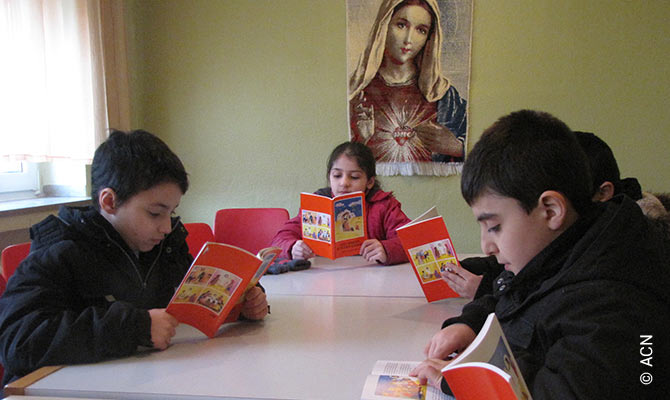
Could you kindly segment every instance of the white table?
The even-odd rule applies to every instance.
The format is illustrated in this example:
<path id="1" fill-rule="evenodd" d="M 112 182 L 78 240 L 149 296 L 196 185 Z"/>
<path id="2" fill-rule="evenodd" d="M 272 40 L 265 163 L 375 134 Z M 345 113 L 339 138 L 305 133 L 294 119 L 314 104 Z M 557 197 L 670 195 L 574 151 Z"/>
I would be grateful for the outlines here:
<path id="1" fill-rule="evenodd" d="M 354 256 L 331 260 L 321 257 L 315 257 L 310 260 L 312 264 L 309 269 L 295 272 L 289 272 L 277 275 L 266 275 L 261 278 L 261 283 L 269 294 L 289 294 L 319 296 L 361 296 L 384 297 L 412 297 L 425 298 L 411 265 L 407 263 L 390 266 L 383 266 L 365 261 L 361 256 Z M 463 254 L 460 258 L 467 258 L 473 256 L 481 256 L 474 254 Z"/>
<path id="2" fill-rule="evenodd" d="M 165 351 L 147 352 L 126 358 L 89 365 L 66 366 L 25 388 L 25 395 L 128 399 L 233 399 L 350 400 L 360 398 L 364 381 L 376 360 L 422 360 L 424 347 L 444 319 L 458 314 L 465 303 L 464 299 L 448 299 L 430 304 L 421 296 L 385 297 L 387 278 L 366 281 L 378 284 L 356 286 L 364 295 L 342 285 L 351 278 L 339 276 L 349 270 L 353 274 L 377 276 L 378 271 L 385 271 L 394 276 L 405 274 L 418 286 L 410 266 L 382 267 L 346 267 L 341 264 L 331 268 L 320 268 L 263 278 L 273 313 L 260 323 L 243 322 L 225 325 L 217 337 L 210 339 L 186 325 L 181 325 L 171 347 Z M 280 288 L 304 293 L 278 294 Z M 325 295 L 309 294 L 320 288 L 326 291 Z M 334 285 L 321 285 L 321 279 Z"/>

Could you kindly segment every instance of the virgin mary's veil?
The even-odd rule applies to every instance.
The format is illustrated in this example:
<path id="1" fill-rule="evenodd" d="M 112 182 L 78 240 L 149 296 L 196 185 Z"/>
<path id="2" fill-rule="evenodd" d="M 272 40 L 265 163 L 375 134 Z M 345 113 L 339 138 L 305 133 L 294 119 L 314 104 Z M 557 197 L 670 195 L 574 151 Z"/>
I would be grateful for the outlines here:
<path id="1" fill-rule="evenodd" d="M 385 48 L 385 41 L 390 21 L 395 7 L 404 0 L 383 0 L 371 30 L 369 38 L 365 49 L 361 55 L 357 66 L 349 79 L 349 101 L 355 98 L 361 91 L 365 89 L 375 76 L 382 62 Z M 449 87 L 449 82 L 441 73 L 441 56 L 442 34 L 440 10 L 436 0 L 423 0 L 429 5 L 436 17 L 431 35 L 426 42 L 423 49 L 418 82 L 419 89 L 428 102 L 433 102 L 442 98 Z"/>

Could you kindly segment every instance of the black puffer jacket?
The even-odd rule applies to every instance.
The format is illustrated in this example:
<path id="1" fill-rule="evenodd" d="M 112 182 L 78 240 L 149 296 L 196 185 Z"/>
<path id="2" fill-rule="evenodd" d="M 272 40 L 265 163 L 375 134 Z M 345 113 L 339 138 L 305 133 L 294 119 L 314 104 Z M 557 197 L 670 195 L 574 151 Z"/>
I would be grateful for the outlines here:
<path id="1" fill-rule="evenodd" d="M 62 207 L 58 217 L 50 216 L 31 228 L 31 252 L 9 280 L 6 291 L 0 300 L 0 359 L 5 368 L 3 385 L 40 367 L 48 365 L 87 363 L 133 354 L 139 345 L 151 346 L 150 319 L 147 309 L 165 308 L 192 261 L 185 239 L 187 232 L 177 219 L 173 220 L 173 230 L 162 242 L 149 252 L 136 255 L 127 246 L 115 229 L 93 208 L 74 208 Z"/>
<path id="2" fill-rule="evenodd" d="M 667 333 L 670 328 L 670 254 L 660 234 L 631 199 L 622 196 L 596 206 L 592 212 L 580 218 L 577 222 L 536 256 L 517 276 L 505 271 L 498 278 L 499 284 L 494 293 L 483 296 L 464 307 L 462 316 L 445 321 L 443 326 L 461 322 L 478 331 L 489 312 L 495 311 L 534 399 L 666 399 L 670 382 L 670 341 Z M 650 384 L 641 383 L 646 372 L 654 379 Z"/>

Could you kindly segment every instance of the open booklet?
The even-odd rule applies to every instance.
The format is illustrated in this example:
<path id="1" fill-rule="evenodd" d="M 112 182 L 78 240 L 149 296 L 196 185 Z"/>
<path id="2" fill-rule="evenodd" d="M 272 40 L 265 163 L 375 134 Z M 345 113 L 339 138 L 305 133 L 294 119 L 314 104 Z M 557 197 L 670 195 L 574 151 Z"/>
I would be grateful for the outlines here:
<path id="1" fill-rule="evenodd" d="M 531 399 L 530 393 L 508 344 L 501 327 L 494 313 L 490 313 L 479 334 L 471 344 L 442 369 L 442 374 L 452 392 L 457 399 L 472 400 L 486 400 L 490 399 L 513 400 L 522 400 Z"/>
<path id="2" fill-rule="evenodd" d="M 225 321 L 237 319 L 237 315 L 232 315 L 231 311 L 239 313 L 240 307 L 234 307 L 243 302 L 246 291 L 255 285 L 282 249 L 271 247 L 263 249 L 256 255 L 238 247 L 226 244 L 213 242 L 207 242 L 199 252 L 167 307 L 166 311 L 183 323 L 193 326 L 208 336 L 213 337 Z"/>
<path id="3" fill-rule="evenodd" d="M 445 400 L 454 398 L 443 393 L 434 387 L 420 384 L 418 379 L 408 375 L 412 369 L 420 364 L 419 362 L 378 360 L 375 364 L 371 373 L 366 379 L 362 395 L 360 400 L 383 400 L 402 399 L 425 400 Z"/>
<path id="4" fill-rule="evenodd" d="M 449 234 L 443 219 L 438 214 L 434 206 L 414 220 L 399 228 L 396 231 L 426 298 L 430 302 L 459 296 L 447 283 L 441 276 L 442 272 L 454 265 L 460 265 Z"/>
<path id="5" fill-rule="evenodd" d="M 365 194 L 361 192 L 353 192 L 331 198 L 311 193 L 301 193 L 301 212 L 302 240 L 319 256 L 335 259 L 340 257 L 358 255 L 362 244 L 367 238 L 366 221 Z"/>

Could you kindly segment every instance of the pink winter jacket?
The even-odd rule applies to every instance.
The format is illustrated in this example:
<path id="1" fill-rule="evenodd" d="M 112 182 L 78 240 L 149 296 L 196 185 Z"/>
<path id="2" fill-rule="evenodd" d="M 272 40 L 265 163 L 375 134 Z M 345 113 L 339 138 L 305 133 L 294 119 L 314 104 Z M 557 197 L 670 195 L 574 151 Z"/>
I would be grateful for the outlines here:
<path id="1" fill-rule="evenodd" d="M 367 226 L 368 238 L 380 240 L 387 254 L 387 261 L 385 265 L 389 265 L 401 263 L 408 261 L 395 229 L 411 221 L 401 209 L 401 204 L 391 193 L 378 190 L 366 198 Z M 302 239 L 300 211 L 297 216 L 287 221 L 274 237 L 270 245 L 282 248 L 282 252 L 279 257 L 292 258 L 291 250 L 296 241 Z M 323 188 L 314 193 L 332 197 L 332 191 L 328 188 Z"/>

